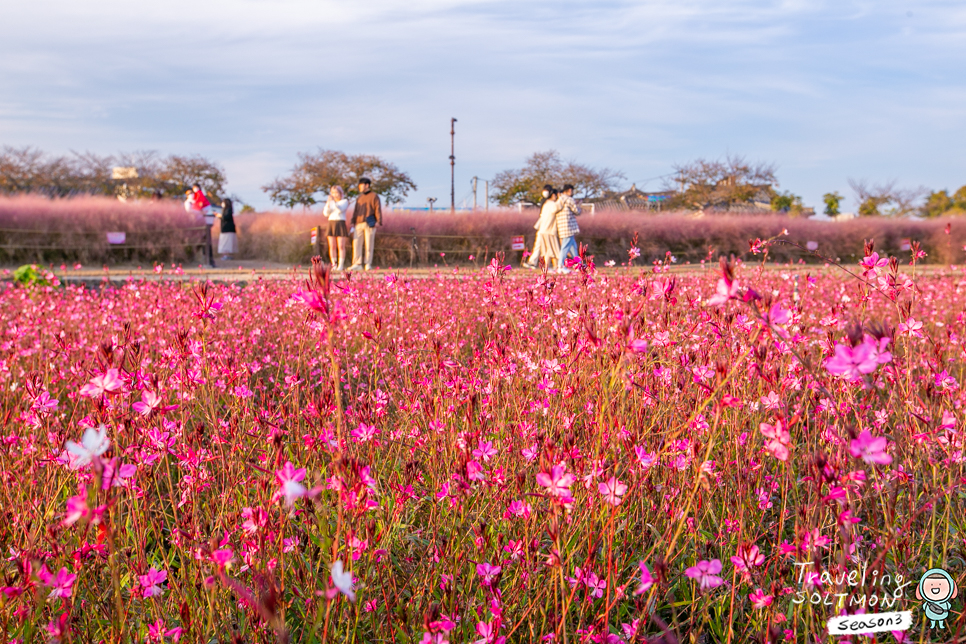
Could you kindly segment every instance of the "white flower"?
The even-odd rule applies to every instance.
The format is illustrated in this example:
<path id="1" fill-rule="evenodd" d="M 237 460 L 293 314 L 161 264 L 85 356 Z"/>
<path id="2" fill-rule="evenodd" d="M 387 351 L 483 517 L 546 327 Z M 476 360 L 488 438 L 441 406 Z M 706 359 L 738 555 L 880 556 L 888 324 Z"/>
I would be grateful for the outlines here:
<path id="1" fill-rule="evenodd" d="M 88 465 L 93 460 L 105 452 L 110 447 L 110 441 L 107 436 L 107 432 L 104 425 L 100 425 L 97 429 L 91 428 L 86 429 L 80 445 L 72 441 L 67 441 L 66 446 L 66 450 L 75 456 L 72 466 L 81 467 Z"/>
<path id="2" fill-rule="evenodd" d="M 355 594 L 352 588 L 352 577 L 351 572 L 344 572 L 341 560 L 337 560 L 331 567 L 331 571 L 332 583 L 338 591 L 347 596 L 350 601 L 355 601 Z"/>

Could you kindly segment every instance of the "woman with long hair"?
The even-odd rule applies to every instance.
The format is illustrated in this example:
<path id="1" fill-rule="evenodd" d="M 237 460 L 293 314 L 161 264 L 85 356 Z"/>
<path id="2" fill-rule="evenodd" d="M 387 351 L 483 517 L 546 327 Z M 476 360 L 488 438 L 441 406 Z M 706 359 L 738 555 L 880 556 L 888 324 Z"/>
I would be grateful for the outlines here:
<path id="1" fill-rule="evenodd" d="M 344 266 L 348 237 L 348 231 L 346 223 L 346 213 L 348 206 L 348 200 L 345 196 L 344 190 L 339 186 L 332 186 L 323 211 L 328 221 L 327 236 L 330 262 L 339 271 L 344 270 Z"/>
<path id="2" fill-rule="evenodd" d="M 238 248 L 235 223 L 233 217 L 233 206 L 231 198 L 225 198 L 222 202 L 222 211 L 220 215 L 216 215 L 221 219 L 220 228 L 220 232 L 218 244 L 218 253 L 222 256 L 222 260 L 226 260 L 238 252 Z"/>

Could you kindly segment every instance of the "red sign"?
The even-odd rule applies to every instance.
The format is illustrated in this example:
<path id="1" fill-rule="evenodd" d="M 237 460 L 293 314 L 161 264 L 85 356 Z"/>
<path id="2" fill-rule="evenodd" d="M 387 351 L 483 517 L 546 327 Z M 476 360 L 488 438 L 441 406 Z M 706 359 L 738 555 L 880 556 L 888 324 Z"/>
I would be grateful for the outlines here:
<path id="1" fill-rule="evenodd" d="M 523 236 L 513 236 L 511 239 L 511 250 L 520 251 L 525 249 L 525 242 Z"/>

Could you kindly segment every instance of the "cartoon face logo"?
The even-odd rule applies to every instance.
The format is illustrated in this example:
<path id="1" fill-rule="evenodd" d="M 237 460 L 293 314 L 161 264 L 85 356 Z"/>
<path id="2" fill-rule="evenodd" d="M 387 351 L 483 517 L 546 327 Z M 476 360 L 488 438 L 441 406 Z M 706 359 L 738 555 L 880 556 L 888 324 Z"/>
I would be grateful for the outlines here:
<path id="1" fill-rule="evenodd" d="M 956 583 L 949 573 L 942 569 L 929 569 L 921 578 L 916 591 L 916 598 L 923 601 L 923 608 L 926 616 L 930 621 L 930 628 L 936 628 L 938 623 L 938 628 L 945 628 L 945 621 L 949 615 L 951 607 L 951 600 L 958 596 L 958 588 Z"/>

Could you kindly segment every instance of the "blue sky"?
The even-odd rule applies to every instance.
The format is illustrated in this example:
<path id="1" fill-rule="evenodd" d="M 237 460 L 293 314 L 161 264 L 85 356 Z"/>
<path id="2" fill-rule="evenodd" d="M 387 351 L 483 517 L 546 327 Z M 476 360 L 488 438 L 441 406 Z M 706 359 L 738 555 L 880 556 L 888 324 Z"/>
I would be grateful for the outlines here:
<path id="1" fill-rule="evenodd" d="M 168 0 L 164 3 L 35 1 L 5 6 L 0 37 L 0 145 L 33 145 L 54 153 L 88 150 L 102 154 L 136 150 L 205 155 L 226 166 L 230 190 L 260 208 L 270 205 L 259 187 L 292 168 L 298 152 L 320 147 L 385 156 L 410 174 L 419 187 L 407 203 L 424 206 L 426 197 L 449 198 L 449 118 L 457 117 L 457 199 L 469 194 L 471 177 L 489 178 L 502 169 L 519 166 L 534 151 L 556 148 L 567 159 L 621 170 L 640 187 L 657 190 L 675 163 L 734 154 L 777 164 L 781 188 L 803 196 L 807 205 L 820 206 L 821 194 L 834 189 L 851 197 L 847 180 L 896 181 L 900 187 L 957 188 L 966 181 L 966 3 L 938 1 L 765 1 L 685 0 L 642 2 L 435 0 L 340 2 L 289 0 Z"/>

